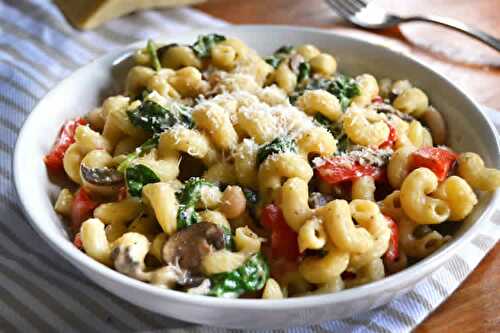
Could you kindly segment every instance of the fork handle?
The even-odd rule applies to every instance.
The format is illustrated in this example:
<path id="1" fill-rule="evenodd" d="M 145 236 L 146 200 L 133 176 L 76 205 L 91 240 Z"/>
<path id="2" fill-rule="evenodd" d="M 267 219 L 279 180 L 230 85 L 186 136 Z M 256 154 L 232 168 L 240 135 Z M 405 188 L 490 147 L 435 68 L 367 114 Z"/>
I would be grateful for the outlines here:
<path id="1" fill-rule="evenodd" d="M 474 38 L 483 42 L 493 48 L 500 53 L 500 39 L 496 38 L 491 35 L 463 23 L 457 20 L 452 19 L 444 17 L 436 16 L 430 16 L 418 16 L 402 17 L 401 20 L 402 23 L 416 21 L 433 23 L 451 28 L 458 31 L 462 32 Z"/>

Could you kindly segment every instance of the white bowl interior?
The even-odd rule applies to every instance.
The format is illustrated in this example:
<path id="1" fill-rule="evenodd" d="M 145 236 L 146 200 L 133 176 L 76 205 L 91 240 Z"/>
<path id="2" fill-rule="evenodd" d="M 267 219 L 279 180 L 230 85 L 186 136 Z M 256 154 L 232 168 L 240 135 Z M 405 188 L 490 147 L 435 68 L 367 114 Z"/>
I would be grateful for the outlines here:
<path id="1" fill-rule="evenodd" d="M 397 293 L 408 288 L 451 256 L 457 244 L 472 236 L 498 198 L 498 194 L 482 195 L 477 209 L 457 232 L 457 238 L 430 258 L 397 275 L 369 285 L 336 294 L 280 301 L 262 302 L 255 300 L 225 300 L 192 296 L 177 292 L 158 289 L 121 275 L 95 262 L 73 247 L 63 226 L 52 206 L 59 189 L 49 182 L 42 158 L 50 149 L 60 127 L 64 121 L 84 114 L 101 104 L 104 98 L 112 93 L 117 93 L 130 62 L 127 58 L 133 48 L 129 47 L 111 53 L 84 67 L 65 80 L 49 93 L 38 105 L 25 123 L 17 143 L 14 162 L 15 180 L 17 190 L 24 208 L 34 227 L 55 249 L 63 254 L 92 279 L 121 297 L 154 311 L 177 317 L 181 319 L 220 326 L 243 327 L 263 327 L 278 326 L 286 321 L 289 326 L 348 316 L 384 303 Z M 282 44 L 294 44 L 311 43 L 335 55 L 341 72 L 352 75 L 368 72 L 379 78 L 407 79 L 426 91 L 432 103 L 447 118 L 450 135 L 450 145 L 458 151 L 475 151 L 483 157 L 487 165 L 500 167 L 499 143 L 492 126 L 474 103 L 449 82 L 426 67 L 409 58 L 380 46 L 318 30 L 297 28 L 260 26 L 240 26 L 208 31 L 196 31 L 177 36 L 165 37 L 164 42 L 192 43 L 199 33 L 217 32 L 242 39 L 261 54 L 270 54 Z M 221 309 L 235 314 L 222 317 L 216 313 Z M 178 304 L 174 309 L 164 305 L 174 301 Z M 265 313 L 271 308 L 275 310 L 273 316 Z M 240 314 L 243 309 L 250 311 L 247 316 Z M 255 315 L 263 320 L 254 321 Z M 337 306 L 342 303 L 345 307 L 341 309 Z M 25 163 L 28 156 L 30 163 Z M 192 313 L 196 307 L 197 314 Z"/>

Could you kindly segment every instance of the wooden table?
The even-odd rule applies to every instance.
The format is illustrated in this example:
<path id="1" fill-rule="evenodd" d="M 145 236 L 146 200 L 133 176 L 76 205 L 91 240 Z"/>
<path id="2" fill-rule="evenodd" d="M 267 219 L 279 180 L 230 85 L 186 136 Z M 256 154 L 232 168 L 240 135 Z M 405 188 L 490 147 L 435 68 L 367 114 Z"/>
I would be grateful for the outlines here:
<path id="1" fill-rule="evenodd" d="M 415 56 L 452 80 L 481 104 L 500 110 L 500 54 L 466 37 L 431 25 L 413 24 L 404 26 L 400 29 L 393 29 L 375 33 L 354 29 L 345 23 L 321 0 L 211 0 L 196 7 L 209 14 L 235 24 L 280 24 L 310 26 L 334 29 L 342 33 L 359 36 L 411 52 Z M 496 246 L 456 292 L 429 317 L 416 331 L 420 333 L 429 332 L 500 332 L 500 243 Z M 499 37 L 500 33 L 500 0 L 376 0 L 377 4 L 398 13 L 421 14 L 438 14 L 463 20 Z"/>

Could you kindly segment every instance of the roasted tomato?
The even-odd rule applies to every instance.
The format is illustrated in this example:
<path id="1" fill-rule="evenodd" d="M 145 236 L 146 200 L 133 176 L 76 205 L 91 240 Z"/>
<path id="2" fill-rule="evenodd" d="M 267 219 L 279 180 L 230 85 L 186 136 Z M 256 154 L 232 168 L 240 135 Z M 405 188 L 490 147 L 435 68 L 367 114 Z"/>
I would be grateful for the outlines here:
<path id="1" fill-rule="evenodd" d="M 80 229 L 81 224 L 87 219 L 91 217 L 93 210 L 97 207 L 98 203 L 92 200 L 89 194 L 82 187 L 76 193 L 73 200 L 71 216 L 71 228 L 73 232 L 77 233 Z"/>
<path id="2" fill-rule="evenodd" d="M 389 247 L 384 256 L 385 256 L 385 260 L 391 262 L 397 261 L 399 257 L 399 250 L 398 246 L 399 236 L 399 230 L 398 226 L 394 220 L 388 216 L 384 215 L 388 222 L 389 226 L 391 230 L 391 237 L 389 243 Z"/>
<path id="3" fill-rule="evenodd" d="M 87 125 L 87 120 L 80 118 L 76 118 L 75 120 L 71 120 L 66 122 L 61 129 L 59 133 L 55 143 L 50 152 L 44 157 L 44 161 L 48 169 L 53 172 L 59 171 L 63 170 L 63 158 L 66 151 L 71 144 L 75 142 L 74 138 L 76 129 L 80 125 Z"/>
<path id="4" fill-rule="evenodd" d="M 434 172 L 437 177 L 439 181 L 443 181 L 447 177 L 450 170 L 453 166 L 458 156 L 457 154 L 449 150 L 441 148 L 435 147 L 425 147 L 417 149 L 411 156 L 411 169 L 415 169 L 420 167 L 424 167 L 429 169 Z"/>
<path id="5" fill-rule="evenodd" d="M 390 131 L 387 140 L 380 145 L 379 148 L 384 149 L 393 147 L 395 142 L 397 138 L 397 135 L 396 130 L 393 126 L 388 123 L 386 123 L 388 126 Z"/>
<path id="6" fill-rule="evenodd" d="M 285 258 L 289 260 L 296 260 L 299 255 L 299 251 L 297 239 L 297 233 L 289 227 L 285 220 L 281 210 L 276 204 L 269 204 L 263 208 L 261 216 L 261 224 L 267 229 L 271 231 L 271 256 L 274 258 Z"/>
<path id="7" fill-rule="evenodd" d="M 355 179 L 364 176 L 371 176 L 377 181 L 384 179 L 385 175 L 383 168 L 367 164 L 361 164 L 357 161 L 354 161 L 347 156 L 337 156 L 325 160 L 324 162 L 316 167 L 317 175 L 325 182 L 331 184 L 337 184 L 346 181 Z"/>

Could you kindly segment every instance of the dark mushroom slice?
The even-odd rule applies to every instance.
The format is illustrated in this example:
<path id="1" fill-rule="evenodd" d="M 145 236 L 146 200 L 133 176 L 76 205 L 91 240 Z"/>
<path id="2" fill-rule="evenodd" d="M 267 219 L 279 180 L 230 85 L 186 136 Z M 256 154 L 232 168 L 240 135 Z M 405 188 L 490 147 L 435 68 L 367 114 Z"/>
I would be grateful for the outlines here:
<path id="1" fill-rule="evenodd" d="M 416 119 L 412 116 L 408 114 L 402 112 L 393 107 L 392 105 L 384 103 L 376 103 L 371 106 L 375 111 L 383 113 L 395 115 L 402 119 L 402 120 L 410 122 L 411 121 L 415 120 Z"/>
<path id="2" fill-rule="evenodd" d="M 106 195 L 110 195 L 116 193 L 119 188 L 124 185 L 124 178 L 122 174 L 115 169 L 106 167 L 102 168 L 94 168 L 88 167 L 82 163 L 80 167 L 80 172 L 82 180 L 84 181 L 83 185 L 90 191 Z"/>
<path id="3" fill-rule="evenodd" d="M 206 222 L 201 222 L 192 225 L 175 233 L 164 245 L 162 254 L 164 261 L 168 264 L 177 265 L 182 269 L 188 271 L 192 277 L 202 275 L 201 266 L 202 258 L 214 249 L 218 250 L 224 248 L 224 230 L 215 224 Z"/>

